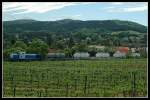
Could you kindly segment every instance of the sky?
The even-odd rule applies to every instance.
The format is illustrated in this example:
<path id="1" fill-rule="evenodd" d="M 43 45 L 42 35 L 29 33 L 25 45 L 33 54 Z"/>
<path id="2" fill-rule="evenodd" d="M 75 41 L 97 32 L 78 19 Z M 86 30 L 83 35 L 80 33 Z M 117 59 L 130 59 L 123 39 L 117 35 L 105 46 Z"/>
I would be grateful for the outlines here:
<path id="1" fill-rule="evenodd" d="M 4 21 L 20 19 L 32 19 L 42 21 L 52 21 L 64 19 L 86 20 L 126 20 L 136 22 L 143 25 L 148 25 L 148 2 L 3 2 L 2 5 L 2 20 Z"/>

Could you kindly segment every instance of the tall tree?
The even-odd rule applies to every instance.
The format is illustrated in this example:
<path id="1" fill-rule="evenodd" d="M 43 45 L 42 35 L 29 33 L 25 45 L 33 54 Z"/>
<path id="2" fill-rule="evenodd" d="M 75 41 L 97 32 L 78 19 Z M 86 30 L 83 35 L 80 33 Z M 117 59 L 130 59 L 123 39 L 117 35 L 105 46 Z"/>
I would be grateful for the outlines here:
<path id="1" fill-rule="evenodd" d="M 34 39 L 33 39 L 31 43 L 29 45 L 27 52 L 32 53 L 36 53 L 41 54 L 43 58 L 47 55 L 48 51 L 48 46 L 45 42 L 40 39 L 36 39 L 38 38 Z"/>
<path id="2" fill-rule="evenodd" d="M 18 40 L 14 43 L 13 47 L 19 47 L 25 50 L 27 49 L 27 45 L 21 40 Z"/>

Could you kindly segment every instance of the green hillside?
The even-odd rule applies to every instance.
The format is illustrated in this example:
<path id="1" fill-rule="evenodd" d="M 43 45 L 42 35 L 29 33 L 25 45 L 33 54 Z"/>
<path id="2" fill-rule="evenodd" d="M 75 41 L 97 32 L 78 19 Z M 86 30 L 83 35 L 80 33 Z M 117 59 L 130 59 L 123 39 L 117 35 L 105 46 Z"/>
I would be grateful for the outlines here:
<path id="1" fill-rule="evenodd" d="M 72 46 L 76 43 L 80 44 L 93 45 L 117 46 L 133 46 L 131 47 L 147 46 L 147 27 L 137 23 L 129 21 L 113 20 L 91 20 L 85 21 L 68 19 L 53 21 L 38 21 L 34 20 L 22 19 L 23 20 L 5 21 L 3 23 L 3 32 L 4 48 L 5 48 L 9 47 L 12 43 L 14 41 L 18 39 L 22 39 L 25 43 L 29 43 L 33 38 L 37 38 L 41 39 L 49 45 L 50 47 L 55 48 L 62 49 L 66 48 L 66 44 Z"/>
<path id="2" fill-rule="evenodd" d="M 93 30 L 95 32 L 109 32 L 120 31 L 124 31 L 131 30 L 143 33 L 145 33 L 147 30 L 148 29 L 144 26 L 137 23 L 128 21 L 112 20 L 91 20 L 87 21 L 75 20 L 67 19 L 55 21 L 43 21 L 29 20 L 25 20 L 26 19 L 22 20 L 6 21 L 4 21 L 3 25 L 4 29 L 4 33 L 16 33 L 21 32 L 21 33 L 29 31 L 42 32 L 57 32 L 59 33 L 64 32 L 68 33 L 69 32 L 74 32 L 79 31 L 85 28 L 89 30 Z"/>

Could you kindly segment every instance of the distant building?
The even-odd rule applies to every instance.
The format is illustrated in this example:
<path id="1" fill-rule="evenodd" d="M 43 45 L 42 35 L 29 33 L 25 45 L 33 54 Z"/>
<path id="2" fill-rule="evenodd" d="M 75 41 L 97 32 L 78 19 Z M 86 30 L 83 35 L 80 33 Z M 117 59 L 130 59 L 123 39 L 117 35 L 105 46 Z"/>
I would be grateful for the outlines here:
<path id="1" fill-rule="evenodd" d="M 134 53 L 136 52 L 136 48 L 131 48 L 131 52 Z"/>
<path id="2" fill-rule="evenodd" d="M 148 47 L 147 49 L 147 47 L 141 47 L 137 48 L 131 48 L 131 52 L 134 53 L 139 53 L 141 51 L 147 52 Z"/>
<path id="3" fill-rule="evenodd" d="M 102 50 L 106 49 L 105 48 L 105 46 L 95 45 L 91 45 L 87 47 L 92 48 L 94 48 Z"/>

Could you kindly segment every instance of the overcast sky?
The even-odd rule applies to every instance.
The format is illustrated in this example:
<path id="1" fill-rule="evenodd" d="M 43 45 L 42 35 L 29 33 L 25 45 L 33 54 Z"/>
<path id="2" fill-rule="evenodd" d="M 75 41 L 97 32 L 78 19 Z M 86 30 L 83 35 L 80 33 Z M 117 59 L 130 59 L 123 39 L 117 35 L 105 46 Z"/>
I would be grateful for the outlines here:
<path id="1" fill-rule="evenodd" d="M 50 21 L 64 19 L 69 19 L 88 20 L 110 20 L 114 19 L 123 20 L 133 21 L 147 26 L 148 24 L 148 3 L 146 2 L 4 2 L 2 3 L 2 7 L 3 17 L 2 15 L 3 21 L 9 20 L 22 19 L 33 19 L 43 21 Z"/>

